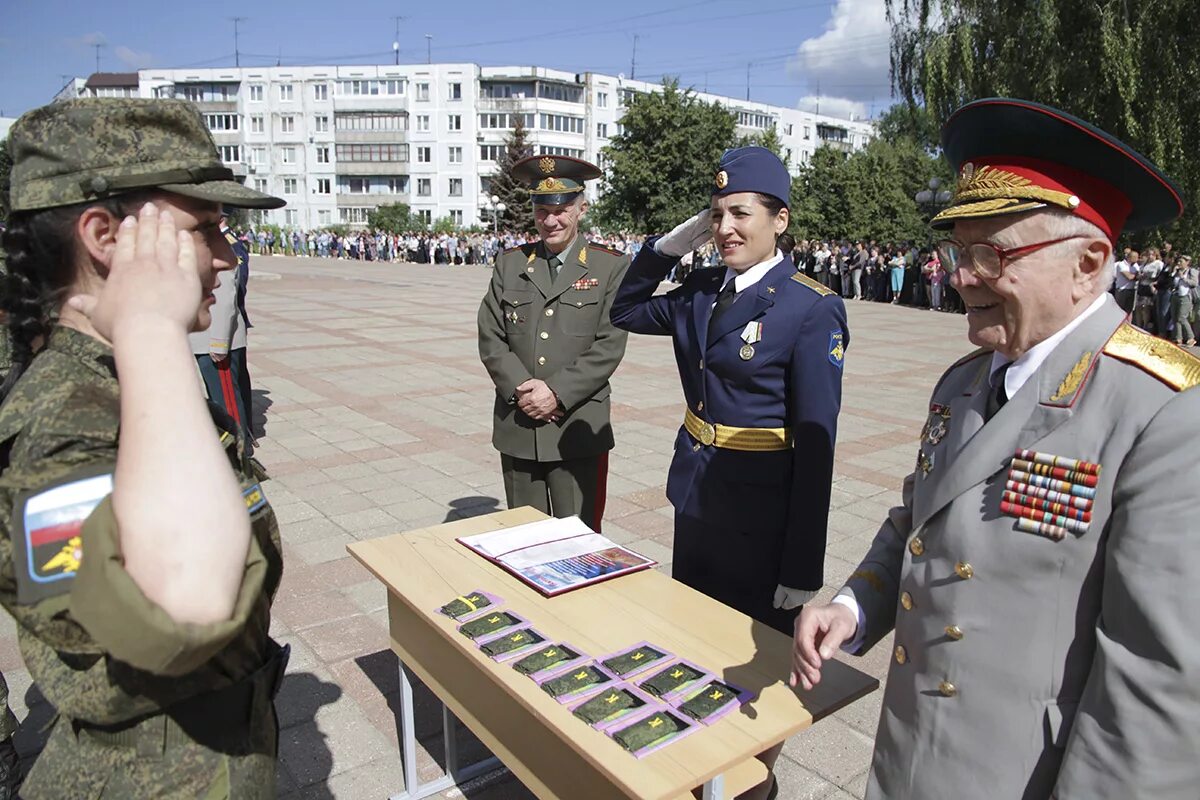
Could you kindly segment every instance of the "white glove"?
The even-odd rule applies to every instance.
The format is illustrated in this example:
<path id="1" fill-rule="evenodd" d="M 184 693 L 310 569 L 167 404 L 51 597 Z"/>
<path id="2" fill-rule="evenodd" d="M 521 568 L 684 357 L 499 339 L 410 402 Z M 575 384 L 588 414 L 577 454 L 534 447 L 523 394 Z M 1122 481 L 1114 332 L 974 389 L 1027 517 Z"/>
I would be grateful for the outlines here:
<path id="1" fill-rule="evenodd" d="M 700 247 L 712 237 L 711 218 L 711 212 L 710 208 L 706 208 L 693 217 L 682 223 L 663 236 L 655 243 L 654 248 L 657 253 L 664 256 L 678 258 Z"/>
<path id="2" fill-rule="evenodd" d="M 817 594 L 817 590 L 804 590 L 778 585 L 774 597 L 773 605 L 775 609 L 791 610 L 807 603 Z"/>

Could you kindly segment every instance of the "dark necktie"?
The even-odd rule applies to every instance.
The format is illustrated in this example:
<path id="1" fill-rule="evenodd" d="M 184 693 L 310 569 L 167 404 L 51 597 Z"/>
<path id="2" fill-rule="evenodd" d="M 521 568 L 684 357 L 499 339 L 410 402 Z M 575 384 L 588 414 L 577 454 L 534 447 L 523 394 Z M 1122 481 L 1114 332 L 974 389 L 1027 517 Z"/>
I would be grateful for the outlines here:
<path id="1" fill-rule="evenodd" d="M 552 281 L 557 279 L 561 265 L 561 259 L 556 255 L 550 255 L 548 262 Z"/>
<path id="2" fill-rule="evenodd" d="M 720 316 L 731 306 L 736 298 L 737 293 L 734 279 L 730 279 L 717 296 L 710 319 L 709 328 L 711 330 Z"/>
<path id="3" fill-rule="evenodd" d="M 993 376 L 993 385 L 990 389 L 985 409 L 985 422 L 989 421 L 1006 403 L 1008 399 L 1005 384 L 1005 376 L 1013 362 L 1009 362 L 1001 367 Z"/>

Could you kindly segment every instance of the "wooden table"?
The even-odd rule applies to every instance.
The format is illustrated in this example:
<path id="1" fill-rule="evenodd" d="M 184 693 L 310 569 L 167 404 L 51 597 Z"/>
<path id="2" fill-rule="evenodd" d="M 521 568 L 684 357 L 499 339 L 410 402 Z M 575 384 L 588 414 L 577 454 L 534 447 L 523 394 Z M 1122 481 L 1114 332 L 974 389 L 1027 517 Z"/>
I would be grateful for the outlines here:
<path id="1" fill-rule="evenodd" d="M 520 508 L 348 545 L 349 552 L 387 586 L 391 645 L 401 662 L 403 751 L 406 791 L 398 797 L 416 800 L 494 766 L 494 761 L 459 771 L 453 745 L 453 713 L 539 798 L 681 800 L 703 786 L 703 797 L 731 797 L 766 779 L 766 770 L 754 756 L 879 687 L 876 679 L 837 661 L 825 665 L 822 683 L 811 693 L 788 688 L 791 639 L 651 569 L 548 599 L 455 541 L 459 537 L 543 519 L 545 515 L 531 508 Z M 728 682 L 750 689 L 757 697 L 739 712 L 639 760 L 581 721 L 508 664 L 491 662 L 436 609 L 459 595 L 479 590 L 492 592 L 552 640 L 565 641 L 596 657 L 647 640 L 709 669 Z M 405 672 L 406 664 L 444 703 L 448 775 L 430 784 L 417 786 L 411 688 Z"/>

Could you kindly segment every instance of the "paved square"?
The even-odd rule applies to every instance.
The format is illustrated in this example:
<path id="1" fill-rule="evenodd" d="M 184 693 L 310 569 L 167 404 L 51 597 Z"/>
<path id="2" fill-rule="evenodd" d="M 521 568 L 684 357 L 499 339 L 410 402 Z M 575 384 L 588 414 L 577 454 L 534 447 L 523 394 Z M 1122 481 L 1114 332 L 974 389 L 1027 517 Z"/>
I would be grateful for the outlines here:
<path id="1" fill-rule="evenodd" d="M 265 489 L 281 521 L 286 571 L 275 605 L 272 634 L 292 646 L 292 661 L 278 704 L 282 729 L 277 787 L 286 800 L 382 798 L 403 789 L 396 728 L 397 664 L 388 647 L 384 589 L 344 551 L 347 543 L 504 508 L 498 456 L 490 445 L 492 386 L 478 359 L 474 319 L 490 275 L 488 268 L 379 264 L 329 260 L 252 257 L 250 364 L 264 434 L 258 454 L 274 476 Z M 849 302 L 850 331 L 830 524 L 824 600 L 856 566 L 914 463 L 918 437 L 932 385 L 947 365 L 969 350 L 963 317 L 876 303 Z M 664 493 L 671 446 L 684 409 L 669 337 L 630 336 L 627 354 L 613 380 L 613 421 L 618 445 L 611 457 L 605 534 L 661 561 L 670 571 L 672 512 Z M 789 741 L 778 764 L 782 796 L 790 800 L 862 797 L 881 698 L 879 691 Z M 12 620 L 5 614 L 0 625 L 0 663 L 20 719 L 34 706 L 19 743 L 28 752 L 46 715 L 20 659 Z M 435 777 L 442 751 L 438 707 L 428 692 L 418 692 L 419 773 Z M 443 796 L 503 800 L 533 796 L 503 770 Z M 852 665 L 883 678 L 891 649 L 890 637 Z M 464 764 L 481 752 L 464 729 L 459 742 Z"/>

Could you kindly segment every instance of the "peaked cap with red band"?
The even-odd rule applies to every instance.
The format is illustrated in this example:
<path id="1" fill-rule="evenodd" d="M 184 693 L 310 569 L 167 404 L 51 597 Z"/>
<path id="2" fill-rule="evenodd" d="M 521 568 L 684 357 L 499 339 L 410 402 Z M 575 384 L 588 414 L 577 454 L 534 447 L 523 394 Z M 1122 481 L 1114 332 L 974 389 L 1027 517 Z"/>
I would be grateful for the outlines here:
<path id="1" fill-rule="evenodd" d="M 1167 224 L 1182 214 L 1184 206 L 1178 189 L 1154 164 L 1119 140 L 1088 123 L 1059 110 L 1028 101 L 1004 98 L 989 98 L 968 103 L 953 114 L 942 129 L 942 148 L 959 177 L 952 204 L 933 218 L 933 227 L 946 230 L 957 220 L 989 217 L 1051 207 L 1062 208 L 1098 226 L 1114 243 L 1121 233 Z"/>

